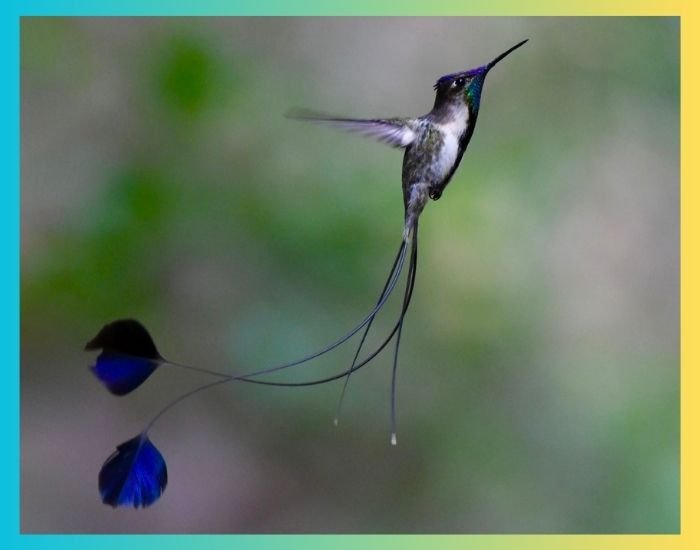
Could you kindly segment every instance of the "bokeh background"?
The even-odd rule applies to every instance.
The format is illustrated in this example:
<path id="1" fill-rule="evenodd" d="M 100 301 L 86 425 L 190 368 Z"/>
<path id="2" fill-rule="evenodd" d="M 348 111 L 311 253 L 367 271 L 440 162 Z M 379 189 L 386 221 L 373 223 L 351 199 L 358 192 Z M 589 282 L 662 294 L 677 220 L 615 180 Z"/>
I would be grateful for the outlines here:
<path id="1" fill-rule="evenodd" d="M 679 24 L 676 18 L 216 18 L 23 18 L 22 27 L 21 521 L 24 532 L 494 532 L 678 532 L 679 526 Z M 391 354 L 386 352 L 353 378 L 338 429 L 332 424 L 340 383 L 300 390 L 233 384 L 199 395 L 166 415 L 150 435 L 167 460 L 171 482 L 161 500 L 148 510 L 114 510 L 99 503 L 96 472 L 117 444 L 136 435 L 168 400 L 209 379 L 195 373 L 162 368 L 133 394 L 119 399 L 107 393 L 87 370 L 92 358 L 81 349 L 106 321 L 134 316 L 148 325 L 164 355 L 183 362 L 241 373 L 290 360 L 328 344 L 372 309 L 402 233 L 400 152 L 358 137 L 284 119 L 284 112 L 297 105 L 350 116 L 418 115 L 431 109 L 433 82 L 442 74 L 482 64 L 526 36 L 531 41 L 498 66 L 486 81 L 477 131 L 461 167 L 440 201 L 429 204 L 422 218 L 418 282 L 403 334 L 398 389 L 399 446 L 388 445 Z M 354 351 L 352 344 L 326 358 L 278 376 L 282 380 L 307 379 L 348 368 Z M 393 326 L 399 298 L 375 324 L 374 344 Z"/>

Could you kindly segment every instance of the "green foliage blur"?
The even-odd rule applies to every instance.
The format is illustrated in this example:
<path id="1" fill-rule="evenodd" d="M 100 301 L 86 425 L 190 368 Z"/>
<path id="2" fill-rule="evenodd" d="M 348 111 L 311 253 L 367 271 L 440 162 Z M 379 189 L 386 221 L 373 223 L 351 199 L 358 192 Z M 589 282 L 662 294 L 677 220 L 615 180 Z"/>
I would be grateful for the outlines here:
<path id="1" fill-rule="evenodd" d="M 21 521 L 24 532 L 663 533 L 679 531 L 679 22 L 672 18 L 577 18 L 175 19 L 23 18 L 22 27 Z M 163 354 L 176 361 L 243 373 L 300 357 L 335 339 L 364 317 L 377 298 L 402 233 L 401 153 L 371 141 L 286 119 L 283 113 L 297 106 L 350 116 L 419 115 L 432 107 L 432 84 L 440 75 L 482 64 L 525 37 L 531 41 L 498 66 L 486 81 L 477 130 L 462 165 L 440 201 L 428 205 L 422 218 L 417 286 L 402 338 L 398 394 L 399 446 L 389 446 L 390 351 L 353 377 L 338 428 L 331 425 L 341 383 L 305 389 L 224 386 L 184 403 L 162 420 L 150 435 L 168 462 L 170 481 L 162 500 L 146 511 L 114 510 L 99 503 L 97 471 L 116 445 L 137 434 L 151 416 L 171 399 L 208 379 L 193 373 L 162 368 L 131 396 L 110 396 L 87 371 L 92 359 L 81 347 L 109 320 L 132 316 L 147 324 Z M 278 379 L 301 381 L 348 368 L 355 348 L 351 345 L 316 362 L 280 374 Z M 398 314 L 400 291 L 374 327 L 368 351 L 385 337 Z"/>

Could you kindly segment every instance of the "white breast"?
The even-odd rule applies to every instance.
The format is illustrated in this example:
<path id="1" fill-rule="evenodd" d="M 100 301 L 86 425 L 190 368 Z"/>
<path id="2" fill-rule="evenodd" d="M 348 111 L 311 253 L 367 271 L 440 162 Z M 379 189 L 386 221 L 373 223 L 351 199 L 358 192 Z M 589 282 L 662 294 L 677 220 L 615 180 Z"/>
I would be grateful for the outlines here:
<path id="1" fill-rule="evenodd" d="M 451 122 L 438 125 L 443 135 L 444 144 L 436 163 L 436 170 L 441 178 L 446 177 L 456 161 L 459 149 L 459 138 L 466 130 L 468 114 L 465 107 L 465 112 L 459 116 L 455 117 Z"/>
<path id="2" fill-rule="evenodd" d="M 443 179 L 448 174 L 457 158 L 458 150 L 458 138 L 450 133 L 444 133 L 444 142 L 435 166 L 438 178 Z"/>

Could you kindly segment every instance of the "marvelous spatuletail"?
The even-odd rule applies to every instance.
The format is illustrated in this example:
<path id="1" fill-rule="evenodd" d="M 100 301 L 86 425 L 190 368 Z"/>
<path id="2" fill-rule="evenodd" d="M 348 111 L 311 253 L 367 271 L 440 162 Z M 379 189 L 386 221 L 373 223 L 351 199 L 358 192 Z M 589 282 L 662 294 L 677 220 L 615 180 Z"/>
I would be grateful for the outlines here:
<path id="1" fill-rule="evenodd" d="M 396 377 L 402 329 L 415 284 L 418 253 L 418 220 L 429 199 L 438 200 L 451 180 L 474 133 L 485 78 L 491 69 L 504 58 L 528 41 L 523 40 L 488 63 L 476 68 L 443 76 L 435 84 L 435 100 L 432 110 L 425 115 L 412 118 L 385 118 L 359 119 L 331 116 L 304 110 L 289 112 L 288 117 L 327 124 L 375 138 L 397 148 L 404 149 L 402 176 L 404 219 L 402 238 L 388 277 L 375 306 L 358 325 L 334 342 L 320 350 L 294 361 L 241 375 L 233 375 L 209 369 L 171 362 L 160 355 L 149 333 L 138 321 L 129 319 L 115 321 L 105 326 L 86 346 L 87 350 L 102 350 L 91 369 L 100 381 L 115 395 L 125 395 L 139 387 L 159 366 L 171 366 L 194 370 L 216 377 L 216 381 L 198 387 L 172 401 L 155 415 L 140 434 L 119 445 L 102 467 L 99 477 L 99 487 L 103 502 L 113 506 L 147 507 L 156 501 L 165 489 L 167 482 L 167 469 L 162 455 L 147 436 L 154 423 L 174 406 L 186 399 L 209 388 L 233 381 L 275 386 L 296 387 L 318 385 L 340 379 L 344 379 L 335 419 L 336 423 L 351 374 L 369 363 L 395 338 L 391 385 L 391 444 L 396 445 Z M 362 335 L 350 367 L 337 374 L 319 379 L 296 382 L 281 382 L 258 378 L 272 373 L 306 363 L 330 352 L 361 331 Z M 376 316 L 386 304 L 402 273 L 407 254 L 409 255 L 405 289 L 398 320 L 389 334 L 377 348 L 363 359 L 359 360 L 366 338 Z"/>

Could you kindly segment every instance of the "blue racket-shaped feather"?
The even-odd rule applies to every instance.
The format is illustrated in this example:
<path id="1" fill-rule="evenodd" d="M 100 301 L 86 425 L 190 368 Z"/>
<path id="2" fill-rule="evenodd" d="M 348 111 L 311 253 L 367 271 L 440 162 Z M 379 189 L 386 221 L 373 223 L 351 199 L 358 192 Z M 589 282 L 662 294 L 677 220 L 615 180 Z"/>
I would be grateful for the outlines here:
<path id="1" fill-rule="evenodd" d="M 142 384 L 154 371 L 163 360 L 147 330 L 137 321 L 132 319 L 116 320 L 104 326 L 96 336 L 86 344 L 85 350 L 103 349 L 94 365 L 90 367 L 92 371 L 111 393 L 118 395 L 128 394 Z"/>
<path id="2" fill-rule="evenodd" d="M 132 506 L 136 508 L 149 506 L 159 499 L 167 486 L 167 466 L 162 456 L 144 432 L 118 446 L 116 451 L 106 460 L 99 473 L 99 489 L 103 502 L 113 507 L 126 506 Z"/>

